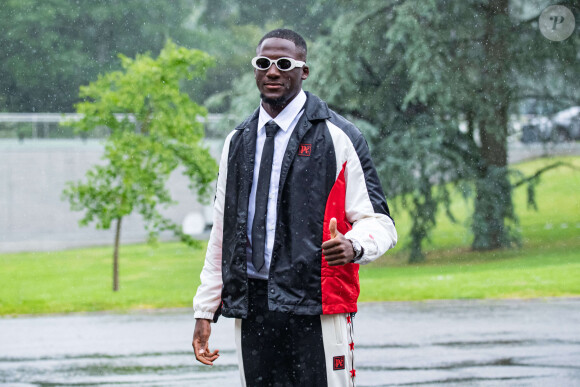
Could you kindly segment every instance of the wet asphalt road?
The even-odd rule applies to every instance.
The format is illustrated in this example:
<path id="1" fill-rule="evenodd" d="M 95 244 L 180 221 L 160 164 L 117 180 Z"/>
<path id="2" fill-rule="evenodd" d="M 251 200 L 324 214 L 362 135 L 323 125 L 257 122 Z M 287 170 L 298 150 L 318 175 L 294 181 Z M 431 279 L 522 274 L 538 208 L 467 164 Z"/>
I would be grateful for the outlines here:
<path id="1" fill-rule="evenodd" d="M 362 304 L 354 321 L 357 386 L 423 385 L 428 386 L 580 386 L 580 299 L 551 299 L 524 301 L 438 301 L 419 303 L 388 303 Z M 221 350 L 222 355 L 214 367 L 204 367 L 195 363 L 190 344 L 194 322 L 190 311 L 174 311 L 121 314 L 94 314 L 0 319 L 0 386 L 113 386 L 238 386 L 239 382 L 233 336 L 233 320 L 225 319 L 214 325 L 211 346 Z"/>

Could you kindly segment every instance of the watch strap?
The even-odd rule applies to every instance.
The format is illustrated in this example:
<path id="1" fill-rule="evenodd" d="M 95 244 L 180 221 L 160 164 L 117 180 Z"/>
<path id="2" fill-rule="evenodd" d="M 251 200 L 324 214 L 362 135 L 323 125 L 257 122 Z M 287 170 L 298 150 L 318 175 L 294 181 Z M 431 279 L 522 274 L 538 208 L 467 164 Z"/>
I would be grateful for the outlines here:
<path id="1" fill-rule="evenodd" d="M 351 242 L 353 249 L 354 255 L 352 263 L 353 262 L 357 262 L 364 254 L 364 250 L 360 243 L 357 240 L 353 239 L 349 239 Z"/>

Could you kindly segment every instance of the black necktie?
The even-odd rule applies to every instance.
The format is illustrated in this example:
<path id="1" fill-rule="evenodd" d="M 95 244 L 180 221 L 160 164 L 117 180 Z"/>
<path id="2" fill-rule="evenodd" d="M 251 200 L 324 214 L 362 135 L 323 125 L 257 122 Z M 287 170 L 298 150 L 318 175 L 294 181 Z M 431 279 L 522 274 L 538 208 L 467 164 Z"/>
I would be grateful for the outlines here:
<path id="1" fill-rule="evenodd" d="M 252 230 L 252 263 L 258 273 L 264 265 L 265 260 L 266 226 L 267 207 L 274 150 L 274 136 L 280 128 L 274 121 L 270 121 L 265 125 L 266 135 L 266 139 L 263 147 L 256 193 L 255 208 Z"/>

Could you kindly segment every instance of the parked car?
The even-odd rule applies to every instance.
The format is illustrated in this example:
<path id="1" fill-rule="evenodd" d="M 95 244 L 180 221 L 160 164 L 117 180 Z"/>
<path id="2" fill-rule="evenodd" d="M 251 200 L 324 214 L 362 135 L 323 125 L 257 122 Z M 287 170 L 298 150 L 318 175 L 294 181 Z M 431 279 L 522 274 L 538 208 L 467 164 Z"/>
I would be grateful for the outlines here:
<path id="1" fill-rule="evenodd" d="M 521 128 L 522 133 L 521 138 L 521 142 L 525 143 L 542 142 L 560 142 L 580 140 L 580 106 L 574 106 L 560 111 L 549 117 L 541 116 L 536 116 L 528 120 Z"/>
<path id="2" fill-rule="evenodd" d="M 574 106 L 563 110 L 553 115 L 551 118 L 553 125 L 552 132 L 552 138 L 557 141 L 569 141 L 580 140 L 580 106 Z"/>
<path id="3" fill-rule="evenodd" d="M 526 143 L 547 142 L 551 141 L 551 135 L 553 127 L 552 121 L 547 117 L 542 116 L 538 116 L 530 119 L 522 126 L 522 131 L 521 142 Z"/>

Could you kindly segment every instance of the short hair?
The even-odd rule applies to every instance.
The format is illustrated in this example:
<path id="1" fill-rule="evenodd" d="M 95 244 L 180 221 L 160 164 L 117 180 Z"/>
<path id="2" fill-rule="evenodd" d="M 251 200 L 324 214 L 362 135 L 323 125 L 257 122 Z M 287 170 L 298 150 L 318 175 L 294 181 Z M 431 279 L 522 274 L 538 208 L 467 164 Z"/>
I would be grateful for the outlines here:
<path id="1" fill-rule="evenodd" d="M 291 41 L 304 53 L 304 57 L 306 58 L 307 52 L 307 46 L 306 42 L 302 36 L 296 32 L 292 30 L 288 29 L 275 29 L 265 34 L 261 39 L 258 44 L 258 49 L 266 39 L 273 38 L 279 38 Z"/>

